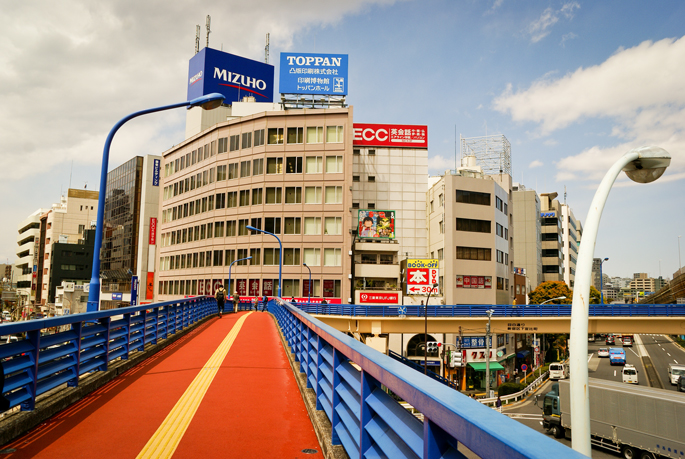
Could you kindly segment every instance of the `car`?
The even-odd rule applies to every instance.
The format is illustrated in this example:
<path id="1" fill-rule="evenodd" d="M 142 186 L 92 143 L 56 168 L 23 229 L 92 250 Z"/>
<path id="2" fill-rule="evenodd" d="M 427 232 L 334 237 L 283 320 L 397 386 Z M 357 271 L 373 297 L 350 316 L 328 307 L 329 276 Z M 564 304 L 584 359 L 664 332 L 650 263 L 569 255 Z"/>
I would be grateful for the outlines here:
<path id="1" fill-rule="evenodd" d="M 598 351 L 598 357 L 609 357 L 609 350 L 606 348 L 600 348 Z"/>
<path id="2" fill-rule="evenodd" d="M 681 375 L 678 380 L 677 386 L 677 390 L 680 392 L 685 392 L 685 375 Z"/>
<path id="3" fill-rule="evenodd" d="M 605 344 L 609 345 L 613 345 L 615 344 L 615 340 L 613 336 L 614 335 L 610 335 L 609 337 L 608 335 L 605 341 Z"/>
<path id="4" fill-rule="evenodd" d="M 627 383 L 634 384 L 638 384 L 638 375 L 637 377 L 638 372 L 633 365 L 626 364 L 622 371 L 622 382 Z"/>
<path id="5" fill-rule="evenodd" d="M 588 342 L 594 342 L 595 340 L 595 335 L 593 334 L 589 334 L 588 337 Z"/>
<path id="6" fill-rule="evenodd" d="M 632 347 L 633 343 L 633 342 L 632 338 L 628 336 L 624 336 L 622 339 L 623 346 L 630 347 Z"/>

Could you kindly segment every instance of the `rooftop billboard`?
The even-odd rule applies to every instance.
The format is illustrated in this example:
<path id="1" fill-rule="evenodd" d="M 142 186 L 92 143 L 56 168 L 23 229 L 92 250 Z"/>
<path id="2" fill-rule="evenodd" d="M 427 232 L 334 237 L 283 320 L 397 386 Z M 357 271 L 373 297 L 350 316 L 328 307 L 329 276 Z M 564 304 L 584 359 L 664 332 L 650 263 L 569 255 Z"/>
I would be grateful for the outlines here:
<path id="1" fill-rule="evenodd" d="M 354 123 L 353 129 L 354 131 L 353 144 L 356 146 L 378 146 L 412 148 L 428 148 L 427 141 L 427 126 L 423 125 L 399 125 L 377 124 L 366 124 Z"/>
<path id="2" fill-rule="evenodd" d="M 281 52 L 279 79 L 279 92 L 283 94 L 340 95 L 346 95 L 348 91 L 348 55 L 340 54 L 283 53 Z"/>
<path id="3" fill-rule="evenodd" d="M 187 101 L 211 93 L 222 93 L 226 98 L 223 103 L 228 104 L 241 100 L 246 96 L 254 96 L 257 102 L 273 102 L 274 86 L 274 66 L 209 48 L 204 48 L 190 59 L 188 80 Z"/>
<path id="4" fill-rule="evenodd" d="M 382 239 L 395 239 L 395 210 L 358 210 L 358 237 L 363 239 L 367 238 Z"/>

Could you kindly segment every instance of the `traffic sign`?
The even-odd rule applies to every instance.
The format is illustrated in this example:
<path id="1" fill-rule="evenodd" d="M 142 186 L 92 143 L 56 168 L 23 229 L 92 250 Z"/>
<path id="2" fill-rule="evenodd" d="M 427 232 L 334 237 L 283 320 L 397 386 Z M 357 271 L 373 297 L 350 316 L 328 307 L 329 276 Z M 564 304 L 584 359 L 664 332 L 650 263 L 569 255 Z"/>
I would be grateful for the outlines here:
<path id="1" fill-rule="evenodd" d="M 527 368 L 528 368 L 526 364 L 522 364 L 521 366 L 521 370 L 525 372 L 526 370 L 527 372 Z"/>

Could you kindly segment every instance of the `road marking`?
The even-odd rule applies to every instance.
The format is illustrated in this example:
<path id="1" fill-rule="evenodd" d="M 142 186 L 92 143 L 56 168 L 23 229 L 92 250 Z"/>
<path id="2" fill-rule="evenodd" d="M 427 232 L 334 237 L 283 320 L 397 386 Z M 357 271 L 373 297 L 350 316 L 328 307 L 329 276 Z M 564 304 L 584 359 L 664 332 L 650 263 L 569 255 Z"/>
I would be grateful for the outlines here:
<path id="1" fill-rule="evenodd" d="M 168 458 L 172 457 L 186 430 L 193 418 L 203 398 L 242 327 L 246 319 L 252 312 L 239 318 L 229 333 L 206 363 L 159 427 L 139 454 L 136 459 Z"/>
<path id="2" fill-rule="evenodd" d="M 670 357 L 671 357 L 671 354 L 669 353 L 666 354 Z"/>
<path id="3" fill-rule="evenodd" d="M 677 360 L 674 359 L 674 361 L 677 365 L 678 364 Z"/>
<path id="4" fill-rule="evenodd" d="M 588 359 L 588 363 L 589 363 L 591 359 L 594 354 L 594 353 L 590 354 L 589 353 Z"/>
<path id="5" fill-rule="evenodd" d="M 616 376 L 616 370 L 614 370 L 614 376 Z"/>
<path id="6" fill-rule="evenodd" d="M 640 357 L 638 353 L 637 353 L 631 348 L 630 347 L 630 351 L 634 353 L 637 357 Z"/>
<path id="7" fill-rule="evenodd" d="M 542 415 L 540 414 L 518 413 L 505 413 L 506 415 L 512 419 L 534 420 L 542 420 Z"/>

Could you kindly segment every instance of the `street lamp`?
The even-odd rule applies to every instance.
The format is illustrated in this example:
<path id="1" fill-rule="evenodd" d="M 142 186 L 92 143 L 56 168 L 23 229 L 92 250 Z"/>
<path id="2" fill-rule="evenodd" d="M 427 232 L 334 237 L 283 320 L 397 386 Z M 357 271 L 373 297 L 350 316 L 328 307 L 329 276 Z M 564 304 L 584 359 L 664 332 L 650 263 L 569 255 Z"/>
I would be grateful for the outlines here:
<path id="1" fill-rule="evenodd" d="M 216 93 L 212 93 L 207 95 L 179 103 L 170 105 L 147 109 L 130 114 L 118 121 L 110 131 L 107 137 L 104 147 L 101 171 L 97 216 L 96 231 L 93 252 L 92 274 L 89 289 L 89 295 L 87 305 L 87 312 L 94 312 L 98 310 L 100 294 L 100 254 L 102 243 L 103 233 L 105 200 L 107 188 L 107 177 L 110 145 L 115 134 L 123 124 L 132 119 L 142 115 L 182 107 L 186 107 L 190 108 L 200 106 L 207 110 L 217 108 L 225 98 L 222 94 Z"/>
<path id="2" fill-rule="evenodd" d="M 235 260 L 234 261 L 230 263 L 229 267 L 228 286 L 228 294 L 230 297 L 231 293 L 231 270 L 234 263 L 242 261 L 252 259 L 252 255 L 247 257 Z"/>
<path id="3" fill-rule="evenodd" d="M 308 306 L 311 306 L 311 293 L 312 287 L 311 274 L 311 270 L 309 266 L 305 263 L 303 263 L 303 266 L 307 268 L 309 272 L 309 276 L 308 293 L 309 293 L 308 298 Z"/>
<path id="4" fill-rule="evenodd" d="M 636 148 L 628 152 L 611 167 L 604 177 L 598 188 L 588 211 L 578 258 L 572 306 L 570 337 L 570 401 L 571 427 L 573 432 L 572 443 L 573 449 L 589 457 L 591 456 L 589 386 L 587 358 L 588 346 L 587 336 L 588 332 L 589 298 L 593 257 L 601 214 L 612 186 L 621 171 L 625 171 L 630 179 L 639 183 L 649 183 L 659 178 L 670 164 L 671 157 L 663 148 L 653 146 Z"/>
<path id="5" fill-rule="evenodd" d="M 281 295 L 282 269 L 282 255 L 283 253 L 281 240 L 274 234 L 254 227 L 247 224 L 246 228 L 250 230 L 259 232 L 270 235 L 276 238 L 279 244 L 279 279 L 277 295 L 280 299 Z"/>
<path id="6" fill-rule="evenodd" d="M 605 259 L 600 259 L 600 300 L 602 305 L 604 304 L 603 297 L 603 263 L 609 260 L 609 258 L 603 258 Z"/>
<path id="7" fill-rule="evenodd" d="M 678 271 L 682 267 L 681 258 L 680 241 L 681 235 L 679 235 L 678 238 L 678 256 L 679 260 Z"/>
<path id="8" fill-rule="evenodd" d="M 438 287 L 438 283 L 434 283 L 431 288 L 428 295 L 424 309 L 425 328 L 424 339 L 424 374 L 427 375 L 427 338 L 428 334 L 427 331 L 427 309 L 430 297 L 433 289 Z"/>
<path id="9" fill-rule="evenodd" d="M 549 302 L 557 300 L 562 300 L 568 298 L 564 296 L 559 296 L 561 297 L 558 297 L 546 300 L 539 304 L 542 305 L 543 305 Z"/>
<path id="10" fill-rule="evenodd" d="M 491 322 L 491 317 L 494 312 L 496 312 L 492 309 L 485 311 L 488 316 L 488 322 L 486 328 L 486 339 L 485 337 L 486 345 L 486 351 L 485 355 L 486 361 L 486 370 L 485 368 L 486 376 L 486 398 L 490 398 L 490 361 L 489 357 L 490 351 Z"/>

